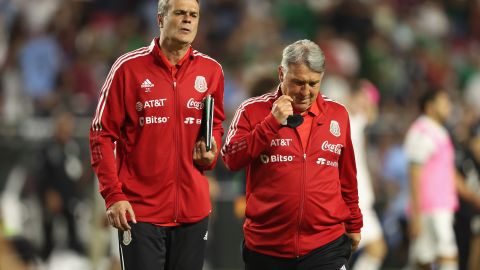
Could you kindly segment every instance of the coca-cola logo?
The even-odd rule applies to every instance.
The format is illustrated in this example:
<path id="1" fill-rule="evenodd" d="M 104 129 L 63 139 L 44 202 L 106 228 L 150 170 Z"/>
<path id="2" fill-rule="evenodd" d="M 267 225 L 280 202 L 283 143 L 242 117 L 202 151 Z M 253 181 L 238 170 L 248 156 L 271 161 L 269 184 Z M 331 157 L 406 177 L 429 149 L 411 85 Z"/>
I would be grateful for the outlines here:
<path id="1" fill-rule="evenodd" d="M 343 145 L 341 144 L 332 144 L 327 141 L 324 141 L 322 145 L 322 149 L 323 151 L 327 151 L 338 154 L 339 156 L 341 153 L 341 149 L 342 151 Z"/>
<path id="2" fill-rule="evenodd" d="M 187 108 L 193 108 L 198 110 L 202 110 L 204 106 L 204 103 L 200 101 L 197 101 L 192 98 L 188 100 L 187 104 Z"/>

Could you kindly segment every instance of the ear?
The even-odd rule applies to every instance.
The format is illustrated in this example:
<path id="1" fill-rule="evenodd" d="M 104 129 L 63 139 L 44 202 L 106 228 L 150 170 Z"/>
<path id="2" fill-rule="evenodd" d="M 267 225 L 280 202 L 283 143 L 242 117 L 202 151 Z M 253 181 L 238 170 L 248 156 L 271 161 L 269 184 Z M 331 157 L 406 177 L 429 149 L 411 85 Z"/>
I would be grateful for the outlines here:
<path id="1" fill-rule="evenodd" d="M 284 77 L 284 71 L 282 67 L 283 66 L 279 66 L 278 68 L 279 80 L 282 84 L 283 83 Z"/>
<path id="2" fill-rule="evenodd" d="M 157 23 L 160 28 L 163 28 L 163 23 L 164 17 L 163 17 L 159 14 L 157 14 Z"/>

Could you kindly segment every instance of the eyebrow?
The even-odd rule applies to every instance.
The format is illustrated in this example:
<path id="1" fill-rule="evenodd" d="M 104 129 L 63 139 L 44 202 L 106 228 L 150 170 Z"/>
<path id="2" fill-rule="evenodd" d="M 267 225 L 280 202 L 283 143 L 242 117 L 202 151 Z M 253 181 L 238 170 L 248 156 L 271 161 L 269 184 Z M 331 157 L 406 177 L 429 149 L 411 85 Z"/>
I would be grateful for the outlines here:
<path id="1" fill-rule="evenodd" d="M 173 13 L 180 12 L 182 14 L 187 14 L 187 13 L 191 15 L 198 15 L 199 13 L 198 11 L 192 10 L 179 9 L 175 9 L 174 11 L 173 9 Z"/>
<path id="2" fill-rule="evenodd" d="M 306 83 L 310 84 L 312 83 L 316 84 L 320 82 L 320 80 L 310 81 L 298 79 L 292 79 L 292 81 L 302 83 Z"/>

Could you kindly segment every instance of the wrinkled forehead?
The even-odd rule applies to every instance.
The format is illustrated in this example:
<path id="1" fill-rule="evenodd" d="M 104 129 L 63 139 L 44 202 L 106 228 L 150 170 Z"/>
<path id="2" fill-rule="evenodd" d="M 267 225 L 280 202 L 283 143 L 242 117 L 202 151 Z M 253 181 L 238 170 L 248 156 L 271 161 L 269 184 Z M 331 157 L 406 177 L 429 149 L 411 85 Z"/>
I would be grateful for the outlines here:
<path id="1" fill-rule="evenodd" d="M 192 12 L 193 11 L 198 12 L 199 10 L 199 1 L 195 0 L 170 0 L 169 7 L 170 10 L 175 10 L 179 9 L 188 11 Z"/>
<path id="2" fill-rule="evenodd" d="M 306 64 L 301 63 L 299 64 L 291 64 L 289 65 L 287 70 L 286 71 L 286 76 L 293 78 L 303 79 L 314 80 L 320 80 L 322 77 L 323 73 L 320 73 L 313 70 L 309 68 Z"/>

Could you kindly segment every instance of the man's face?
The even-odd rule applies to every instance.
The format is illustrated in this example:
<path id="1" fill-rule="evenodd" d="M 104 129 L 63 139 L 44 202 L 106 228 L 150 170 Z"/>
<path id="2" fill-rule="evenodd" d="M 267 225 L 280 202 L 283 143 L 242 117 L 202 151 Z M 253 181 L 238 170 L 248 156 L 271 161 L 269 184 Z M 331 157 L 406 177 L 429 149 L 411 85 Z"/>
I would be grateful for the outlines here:
<path id="1" fill-rule="evenodd" d="M 450 100 L 448 94 L 442 92 L 434 99 L 433 104 L 435 109 L 436 117 L 443 123 L 447 121 L 451 113 L 452 109 L 452 105 Z"/>
<path id="2" fill-rule="evenodd" d="M 480 161 L 480 135 L 478 135 L 471 139 L 470 146 L 470 148 L 473 154 L 475 159 L 478 161 Z"/>
<path id="3" fill-rule="evenodd" d="M 290 64 L 287 72 L 281 67 L 279 67 L 279 77 L 283 94 L 290 96 L 293 100 L 292 105 L 294 110 L 299 113 L 307 111 L 316 99 L 319 93 L 321 80 L 323 76 L 323 73 L 314 72 L 309 67 L 304 64 Z"/>
<path id="4" fill-rule="evenodd" d="M 171 0 L 169 8 L 166 15 L 164 17 L 158 16 L 160 26 L 163 38 L 181 44 L 191 44 L 196 36 L 199 19 L 199 5 L 196 0 Z"/>

